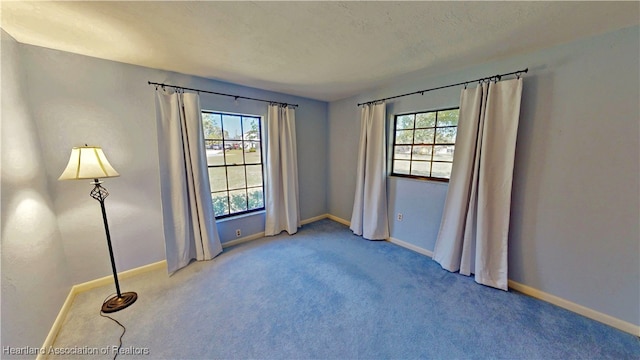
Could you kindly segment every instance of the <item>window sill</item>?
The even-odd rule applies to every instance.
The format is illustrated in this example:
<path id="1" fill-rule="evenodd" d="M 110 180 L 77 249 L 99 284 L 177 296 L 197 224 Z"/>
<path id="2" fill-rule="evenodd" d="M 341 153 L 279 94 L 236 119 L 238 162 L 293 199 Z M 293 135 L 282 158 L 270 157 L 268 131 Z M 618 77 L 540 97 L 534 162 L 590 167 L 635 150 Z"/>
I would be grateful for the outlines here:
<path id="1" fill-rule="evenodd" d="M 409 180 L 421 182 L 430 182 L 443 184 L 448 185 L 450 179 L 430 178 L 414 176 L 410 176 L 393 174 L 389 174 L 388 177 L 398 179 Z"/>
<path id="2" fill-rule="evenodd" d="M 216 219 L 216 223 L 223 223 L 231 220 L 235 220 L 253 216 L 265 214 L 265 210 L 261 210 L 255 212 L 247 213 L 234 216 L 231 216 L 220 219 Z"/>

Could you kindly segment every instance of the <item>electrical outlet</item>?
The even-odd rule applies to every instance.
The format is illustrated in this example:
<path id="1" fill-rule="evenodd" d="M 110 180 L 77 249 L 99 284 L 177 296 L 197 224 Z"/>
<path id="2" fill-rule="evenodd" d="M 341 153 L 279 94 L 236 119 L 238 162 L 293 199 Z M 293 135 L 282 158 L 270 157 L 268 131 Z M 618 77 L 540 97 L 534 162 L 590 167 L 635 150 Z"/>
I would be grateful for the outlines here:
<path id="1" fill-rule="evenodd" d="M 242 230 L 238 229 L 236 231 L 236 237 L 240 237 L 241 235 L 241 231 Z"/>
<path id="2" fill-rule="evenodd" d="M 398 213 L 397 216 L 397 221 L 402 221 L 403 219 L 403 215 L 402 213 Z"/>

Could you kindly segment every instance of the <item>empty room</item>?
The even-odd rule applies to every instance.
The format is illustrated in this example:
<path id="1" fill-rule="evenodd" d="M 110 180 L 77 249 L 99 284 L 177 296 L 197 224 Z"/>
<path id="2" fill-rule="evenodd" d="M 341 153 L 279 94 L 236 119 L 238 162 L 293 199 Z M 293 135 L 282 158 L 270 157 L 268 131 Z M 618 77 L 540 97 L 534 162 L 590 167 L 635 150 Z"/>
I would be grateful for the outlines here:
<path id="1" fill-rule="evenodd" d="M 640 358 L 640 2 L 537 2 L 217 1 L 1 1 L 0 109 L 1 359 L 23 359 L 635 359 Z"/>

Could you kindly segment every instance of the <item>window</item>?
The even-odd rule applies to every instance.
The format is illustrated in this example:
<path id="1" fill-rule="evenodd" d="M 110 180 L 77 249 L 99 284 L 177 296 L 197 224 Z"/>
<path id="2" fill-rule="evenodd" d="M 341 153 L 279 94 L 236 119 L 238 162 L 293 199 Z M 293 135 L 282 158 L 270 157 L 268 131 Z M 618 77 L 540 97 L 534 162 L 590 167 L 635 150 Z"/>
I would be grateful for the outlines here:
<path id="1" fill-rule="evenodd" d="M 203 111 L 202 116 L 211 193 L 216 218 L 222 218 L 264 209 L 263 180 L 263 166 L 261 146 L 261 118 L 257 116 L 251 116 Z"/>
<path id="2" fill-rule="evenodd" d="M 448 181 L 451 173 L 457 129 L 459 109 L 455 108 L 442 110 L 407 114 L 395 116 L 392 167 L 392 175 L 433 180 Z"/>

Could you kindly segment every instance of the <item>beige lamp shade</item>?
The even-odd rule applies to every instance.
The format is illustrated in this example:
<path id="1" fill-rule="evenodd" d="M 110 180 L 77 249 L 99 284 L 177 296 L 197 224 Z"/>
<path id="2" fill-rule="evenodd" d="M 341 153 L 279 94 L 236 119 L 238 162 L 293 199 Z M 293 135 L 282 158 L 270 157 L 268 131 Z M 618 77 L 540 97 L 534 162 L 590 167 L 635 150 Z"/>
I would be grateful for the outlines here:
<path id="1" fill-rule="evenodd" d="M 69 161 L 65 169 L 58 180 L 94 179 L 120 176 L 118 172 L 112 167 L 101 148 L 96 146 L 86 146 L 82 147 L 75 147 L 72 149 Z"/>

